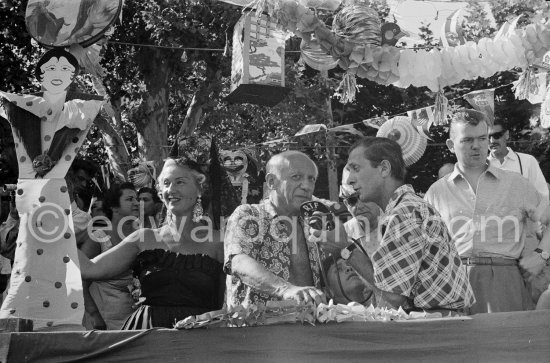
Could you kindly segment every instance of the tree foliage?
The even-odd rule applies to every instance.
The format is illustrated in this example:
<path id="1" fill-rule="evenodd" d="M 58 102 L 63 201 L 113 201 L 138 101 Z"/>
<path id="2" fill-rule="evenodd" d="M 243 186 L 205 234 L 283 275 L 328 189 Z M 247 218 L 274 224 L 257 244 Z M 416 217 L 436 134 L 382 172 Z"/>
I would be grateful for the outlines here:
<path id="1" fill-rule="evenodd" d="M 354 104 L 341 104 L 333 94 L 344 72 L 339 68 L 329 71 L 327 78 L 300 62 L 298 53 L 300 39 L 293 37 L 287 41 L 286 82 L 289 92 L 284 101 L 272 108 L 246 104 L 228 104 L 224 99 L 229 94 L 231 58 L 228 53 L 234 25 L 241 15 L 241 8 L 218 1 L 164 0 L 145 1 L 125 0 L 121 24 L 116 25 L 101 62 L 107 72 L 104 82 L 117 117 L 107 121 L 121 135 L 132 162 L 124 168 L 132 167 L 137 161 L 154 158 L 158 162 L 165 156 L 179 133 L 186 133 L 196 122 L 196 131 L 216 137 L 221 149 L 247 147 L 265 162 L 271 153 L 291 148 L 304 150 L 318 161 L 322 175 L 317 189 L 320 196 L 327 197 L 325 166 L 327 155 L 327 138 L 324 132 L 298 137 L 292 137 L 306 124 L 323 124 L 329 127 L 360 122 L 366 119 L 383 115 L 390 116 L 433 104 L 435 95 L 425 87 L 401 89 L 393 86 L 385 86 L 363 79 L 357 79 L 360 91 Z M 11 0 L 0 5 L 0 16 L 4 29 L 0 34 L 0 65 L 2 69 L 3 90 L 15 92 L 30 92 L 38 90 L 32 76 L 32 69 L 43 50 L 30 39 L 24 25 L 25 0 Z M 538 113 L 537 107 L 515 99 L 509 87 L 497 88 L 495 108 L 498 116 L 507 118 L 512 128 L 515 141 L 528 141 L 513 146 L 550 162 L 550 152 L 544 144 L 549 136 L 532 117 Z M 478 2 L 472 1 L 469 6 L 472 10 L 463 25 L 467 39 L 472 41 L 492 36 L 504 21 L 518 14 L 524 14 L 517 26 L 522 26 L 538 18 L 546 17 L 548 8 L 543 1 L 529 0 L 512 4 L 505 0 L 493 0 L 492 5 L 497 27 L 493 26 Z M 424 157 L 409 169 L 409 180 L 418 191 L 425 191 L 434 180 L 440 165 L 453 159 L 444 144 L 447 134 L 446 127 L 433 127 L 430 141 Z M 470 91 L 501 86 L 516 80 L 521 70 L 516 69 L 487 78 L 461 82 L 444 90 L 453 107 L 467 106 L 460 97 Z M 99 129 L 93 127 L 81 155 L 102 162 L 107 159 L 105 140 Z M 346 136 L 328 140 L 335 147 L 337 167 L 341 169 L 347 157 L 347 148 L 354 138 Z M 439 42 L 425 24 L 421 29 L 422 47 L 437 47 Z M 385 0 L 371 1 L 382 20 L 388 16 L 389 8 Z M 80 87 L 93 92 L 90 76 L 82 76 L 79 83 Z M 329 27 L 334 13 L 320 11 L 318 15 Z M 2 147 L 9 146 L 8 133 L 2 132 Z M 7 125 L 0 120 L 0 130 L 7 130 Z M 283 143 L 264 143 L 284 138 Z M 368 134 L 375 135 L 377 129 L 368 129 Z"/>

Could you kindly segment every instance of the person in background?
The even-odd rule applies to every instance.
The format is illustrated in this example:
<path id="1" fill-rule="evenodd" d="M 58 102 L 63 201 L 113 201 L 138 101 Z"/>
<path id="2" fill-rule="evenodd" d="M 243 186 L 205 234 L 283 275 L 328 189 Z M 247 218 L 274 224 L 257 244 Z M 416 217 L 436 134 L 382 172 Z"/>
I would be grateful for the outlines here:
<path id="1" fill-rule="evenodd" d="M 19 228 L 20 220 L 15 201 L 15 191 L 10 191 L 9 206 L 7 217 L 0 225 L 0 252 L 3 257 L 9 260 L 10 267 L 14 262 L 16 244 Z M 1 215 L 2 219 L 5 216 Z"/>
<path id="2" fill-rule="evenodd" d="M 0 225 L 0 302 L 2 299 L 2 295 L 7 288 L 11 272 L 11 267 L 13 263 L 14 255 L 16 246 L 16 242 L 19 226 L 19 218 L 15 203 L 15 191 L 10 191 L 5 193 L 8 194 L 8 198 L 6 199 L 2 198 L 0 203 L 4 203 L 4 200 L 7 200 L 9 207 L 6 220 L 4 222 L 4 216 L 2 212 L 3 208 L 0 207 L 0 221 L 3 221 Z"/>
<path id="3" fill-rule="evenodd" d="M 528 180 L 537 190 L 547 202 L 549 199 L 549 190 L 544 176 L 540 168 L 538 161 L 531 155 L 514 151 L 507 144 L 510 137 L 509 131 L 505 127 L 504 123 L 500 118 L 495 118 L 493 125 L 489 127 L 488 132 L 489 148 L 490 152 L 488 158 L 490 165 L 496 168 L 515 172 L 520 174 Z"/>
<path id="4" fill-rule="evenodd" d="M 140 217 L 143 228 L 155 228 L 159 226 L 160 218 L 159 218 L 162 207 L 162 202 L 159 197 L 157 191 L 153 188 L 148 187 L 144 187 L 138 190 L 138 199 L 140 203 Z"/>
<path id="5" fill-rule="evenodd" d="M 537 160 L 531 155 L 514 151 L 507 144 L 510 138 L 510 134 L 502 119 L 496 118 L 493 125 L 489 127 L 489 155 L 488 160 L 493 167 L 518 173 L 527 178 L 547 202 L 549 195 L 548 185 Z M 540 295 L 547 287 L 550 282 L 550 267 L 545 267 L 543 271 L 532 279 L 531 284 L 531 293 L 533 301 L 536 304 Z M 538 245 L 542 232 L 540 223 L 528 222 L 525 239 L 525 251 L 529 252 L 535 249 Z"/>
<path id="6" fill-rule="evenodd" d="M 365 305 L 375 304 L 373 291 L 369 286 L 359 275 L 348 262 L 340 257 L 336 258 L 329 256 L 323 263 L 327 283 L 330 293 L 330 297 L 334 303 L 341 304 L 347 304 L 350 302 L 356 302 Z"/>
<path id="7" fill-rule="evenodd" d="M 85 211 L 89 210 L 94 188 L 91 182 L 94 177 L 97 173 L 98 167 L 92 162 L 87 160 L 76 158 L 72 164 L 66 177 L 71 180 L 73 184 L 74 201 L 80 210 Z"/>
<path id="8" fill-rule="evenodd" d="M 109 330 L 120 329 L 125 321 L 133 312 L 134 301 L 132 297 L 130 289 L 133 285 L 132 272 L 128 269 L 120 274 L 107 280 L 96 281 L 84 280 L 85 312 L 84 326 L 88 329 L 105 329 Z M 127 236 L 136 230 L 139 213 L 139 205 L 136 192 L 132 183 L 125 182 L 121 184 L 113 184 L 106 193 L 103 201 L 108 227 L 96 226 L 90 237 L 80 249 L 88 258 L 92 258 L 116 246 Z"/>
<path id="9" fill-rule="evenodd" d="M 453 114 L 447 146 L 456 156 L 458 161 L 452 173 L 434 183 L 425 195 L 425 199 L 438 210 L 448 227 L 463 263 L 467 265 L 469 278 L 477 301 L 470 309 L 470 314 L 492 312 L 520 311 L 533 308 L 533 303 L 522 274 L 532 278 L 540 272 L 548 259 L 550 248 L 550 234 L 545 233 L 536 251 L 529 251 L 520 259 L 524 246 L 523 234 L 528 217 L 535 221 L 541 220 L 544 224 L 548 224 L 549 216 L 548 203 L 529 181 L 517 173 L 495 168 L 486 161 L 489 148 L 488 124 L 485 114 L 470 109 L 459 109 Z"/>
<path id="10" fill-rule="evenodd" d="M 452 163 L 446 163 L 442 165 L 438 172 L 438 180 L 451 173 L 454 169 L 454 164 Z"/>
<path id="11" fill-rule="evenodd" d="M 358 195 L 351 185 L 347 184 L 347 180 L 349 175 L 349 171 L 344 169 L 342 177 L 342 184 L 340 188 L 340 196 L 353 218 L 344 223 L 344 226 L 347 236 L 359 240 L 362 246 L 370 257 L 378 247 L 379 243 L 379 234 L 378 223 L 382 215 L 382 210 L 373 202 L 364 202 L 360 200 Z"/>

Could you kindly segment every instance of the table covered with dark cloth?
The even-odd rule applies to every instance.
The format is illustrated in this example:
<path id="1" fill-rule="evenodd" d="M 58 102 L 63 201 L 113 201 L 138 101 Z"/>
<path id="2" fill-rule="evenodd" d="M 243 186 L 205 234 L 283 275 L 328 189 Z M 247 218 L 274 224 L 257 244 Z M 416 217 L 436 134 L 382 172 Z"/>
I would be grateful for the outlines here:
<path id="1" fill-rule="evenodd" d="M 401 322 L 355 322 L 320 324 L 316 326 L 295 324 L 240 328 L 220 328 L 185 330 L 103 331 L 0 334 L 2 345 L 0 352 L 9 362 L 124 361 L 219 361 L 312 361 L 319 362 L 350 361 L 425 361 L 538 362 L 550 362 L 550 310 L 524 312 L 485 314 L 474 315 L 469 319 L 454 320 Z"/>

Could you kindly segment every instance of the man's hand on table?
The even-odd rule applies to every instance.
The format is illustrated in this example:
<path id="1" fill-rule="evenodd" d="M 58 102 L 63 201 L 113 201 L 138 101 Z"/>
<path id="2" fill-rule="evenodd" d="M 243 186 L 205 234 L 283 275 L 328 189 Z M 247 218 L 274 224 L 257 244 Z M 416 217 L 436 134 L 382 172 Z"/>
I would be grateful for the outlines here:
<path id="1" fill-rule="evenodd" d="M 296 286 L 289 283 L 285 290 L 282 291 L 281 296 L 282 300 L 295 300 L 298 302 L 310 303 L 311 302 L 317 305 L 321 303 L 327 303 L 325 294 L 320 290 L 314 287 L 310 286 Z"/>

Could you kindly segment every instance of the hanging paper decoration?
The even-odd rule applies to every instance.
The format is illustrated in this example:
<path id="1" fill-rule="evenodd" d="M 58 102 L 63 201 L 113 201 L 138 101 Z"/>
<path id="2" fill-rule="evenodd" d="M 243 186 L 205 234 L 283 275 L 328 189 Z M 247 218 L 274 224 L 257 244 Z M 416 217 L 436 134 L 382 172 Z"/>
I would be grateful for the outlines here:
<path id="1" fill-rule="evenodd" d="M 35 74 L 42 85 L 42 92 L 37 95 L 23 95 L 0 92 L 0 100 L 12 130 L 19 166 L 19 176 L 16 202 L 20 218 L 20 226 L 17 240 L 18 246 L 15 253 L 15 262 L 8 294 L 2 305 L 0 316 L 32 319 L 36 328 L 65 324 L 80 325 L 84 311 L 84 304 L 74 228 L 70 208 L 69 191 L 65 181 L 66 175 L 95 118 L 104 102 L 101 96 L 82 94 L 69 88 L 80 69 L 77 59 L 70 53 L 60 48 L 54 48 L 44 54 L 37 64 Z"/>
<path id="2" fill-rule="evenodd" d="M 327 54 L 327 52 L 321 48 L 320 44 L 317 38 L 311 34 L 310 36 L 302 38 L 300 46 L 301 54 L 303 61 L 312 68 L 319 71 L 327 71 L 334 68 L 338 65 L 338 59 L 333 57 L 332 55 Z"/>
<path id="3" fill-rule="evenodd" d="M 381 27 L 381 43 L 382 45 L 386 44 L 391 46 L 395 46 L 395 45 L 399 39 L 407 35 L 406 33 L 402 31 L 400 27 L 395 23 L 384 23 Z"/>
<path id="4" fill-rule="evenodd" d="M 466 43 L 465 41 L 462 28 L 459 22 L 459 20 L 461 9 L 457 9 L 452 13 L 448 16 L 442 27 L 440 37 L 443 47 L 455 46 Z"/>
<path id="5" fill-rule="evenodd" d="M 422 157 L 427 145 L 427 139 L 421 136 L 417 129 L 412 124 L 410 118 L 403 116 L 398 116 L 389 120 L 381 126 L 376 135 L 379 137 L 387 137 L 397 142 L 401 147 L 406 166 L 410 166 L 416 162 Z"/>
<path id="6" fill-rule="evenodd" d="M 432 106 L 428 106 L 423 108 L 411 111 L 407 111 L 407 113 L 411 123 L 416 129 L 421 136 L 427 139 L 430 139 L 429 134 L 429 130 L 431 126 L 434 122 L 434 115 Z"/>
<path id="7" fill-rule="evenodd" d="M 378 13 L 363 3 L 351 3 L 342 8 L 333 19 L 332 30 L 334 34 L 348 43 L 358 47 L 358 56 L 363 59 L 360 48 L 370 45 L 380 46 L 381 37 L 380 34 L 381 26 Z M 358 90 L 355 77 L 358 71 L 357 68 L 359 64 L 354 65 L 349 62 L 341 61 L 340 66 L 347 70 L 337 90 L 340 91 L 341 100 L 343 103 L 352 102 L 355 98 L 356 91 Z M 378 75 L 384 61 L 382 59 L 382 53 L 380 53 L 378 58 L 373 61 L 378 67 L 372 76 L 375 79 Z M 382 72 L 386 72 L 389 65 L 389 61 L 385 61 Z"/>
<path id="8" fill-rule="evenodd" d="M 30 35 L 40 44 L 46 47 L 52 47 L 67 46 L 76 43 L 86 47 L 94 43 L 101 38 L 106 31 L 112 26 L 117 19 L 122 7 L 122 0 L 58 0 L 54 1 L 46 0 L 29 0 L 26 10 L 26 25 Z"/>
<path id="9" fill-rule="evenodd" d="M 304 134 L 315 133 L 324 130 L 326 132 L 327 128 L 325 124 L 312 124 L 310 125 L 306 125 L 295 134 L 295 136 L 306 135 Z"/>
<path id="10" fill-rule="evenodd" d="M 494 121 L 494 89 L 487 89 L 470 92 L 462 97 L 467 100 L 473 108 L 481 112 L 485 113 L 488 119 L 489 125 L 492 125 Z"/>
<path id="11" fill-rule="evenodd" d="M 496 40 L 503 38 L 507 38 L 511 36 L 514 32 L 518 22 L 522 16 L 521 14 L 511 21 L 506 21 L 501 27 L 497 33 L 494 37 L 495 41 Z"/>
<path id="12" fill-rule="evenodd" d="M 548 128 L 550 128 L 550 86 L 548 86 L 546 90 L 546 94 L 545 95 L 544 100 L 541 105 L 541 109 L 540 118 L 541 127 Z"/>
<path id="13" fill-rule="evenodd" d="M 516 99 L 520 100 L 527 99 L 530 94 L 537 93 L 538 91 L 537 79 L 536 74 L 534 68 L 529 67 L 520 75 L 519 79 L 512 89 L 514 92 Z"/>
<path id="14" fill-rule="evenodd" d="M 248 8 L 256 8 L 258 2 L 259 4 L 269 8 L 273 8 L 277 6 L 278 0 L 234 0 L 221 0 L 223 2 Z M 321 9 L 326 10 L 334 11 L 339 7 L 343 0 L 306 0 L 304 4 L 307 8 Z"/>
<path id="15" fill-rule="evenodd" d="M 444 125 L 448 124 L 447 116 L 448 112 L 448 100 L 445 96 L 443 90 L 440 89 L 436 95 L 434 109 L 434 125 Z"/>
<path id="16" fill-rule="evenodd" d="M 374 128 L 378 129 L 387 121 L 387 117 L 385 116 L 381 116 L 379 117 L 373 118 L 365 120 L 363 120 L 363 122 L 364 124 Z"/>
<path id="17" fill-rule="evenodd" d="M 272 19 L 264 15 L 257 17 L 252 12 L 242 16 L 235 26 L 233 36 L 233 47 L 231 81 L 231 94 L 226 98 L 228 102 L 251 103 L 269 106 L 273 106 L 280 102 L 286 94 L 284 71 L 285 32 L 277 29 L 276 24 Z"/>
<path id="18" fill-rule="evenodd" d="M 536 87 L 530 87 L 530 91 L 527 97 L 527 99 L 531 104 L 535 104 L 542 103 L 544 99 L 546 94 L 547 82 L 547 72 L 538 72 L 535 77 L 535 81 Z"/>

